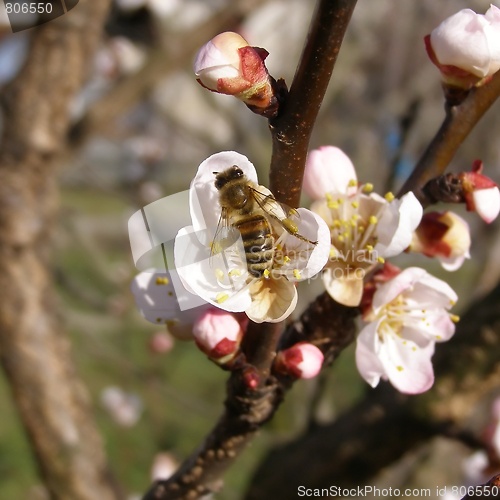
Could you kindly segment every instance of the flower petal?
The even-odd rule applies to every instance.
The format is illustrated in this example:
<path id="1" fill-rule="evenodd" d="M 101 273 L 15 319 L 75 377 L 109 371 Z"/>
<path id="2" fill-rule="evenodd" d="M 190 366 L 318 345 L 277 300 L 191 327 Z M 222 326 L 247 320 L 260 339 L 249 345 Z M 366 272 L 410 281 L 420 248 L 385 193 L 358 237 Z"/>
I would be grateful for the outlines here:
<path id="1" fill-rule="evenodd" d="M 214 235 L 221 216 L 221 210 L 219 202 L 219 192 L 215 186 L 215 177 L 214 173 L 221 172 L 236 164 L 240 168 L 250 181 L 258 184 L 257 174 L 254 166 L 245 156 L 233 151 L 226 151 L 212 155 L 200 164 L 196 175 L 191 183 L 189 196 L 190 202 L 190 210 L 193 227 L 195 231 L 207 229 Z"/>
<path id="2" fill-rule="evenodd" d="M 252 298 L 252 302 L 245 310 L 248 317 L 256 323 L 267 322 L 275 323 L 281 321 L 290 315 L 296 307 L 298 296 L 295 285 L 284 278 L 279 279 L 271 279 L 267 280 L 263 279 L 257 280 L 250 286 L 250 291 Z"/>
<path id="3" fill-rule="evenodd" d="M 353 194 L 357 190 L 356 186 L 348 186 L 353 181 L 358 181 L 353 164 L 347 155 L 339 148 L 332 146 L 323 146 L 308 153 L 304 175 L 303 186 L 304 191 L 312 198 L 316 200 L 322 199 L 328 193 Z"/>
<path id="4" fill-rule="evenodd" d="M 485 222 L 490 223 L 497 217 L 500 211 L 500 192 L 497 186 L 486 189 L 475 190 L 472 194 L 475 210 Z"/>
<path id="5" fill-rule="evenodd" d="M 378 235 L 379 239 L 375 249 L 379 256 L 386 257 L 392 257 L 401 253 L 409 246 L 412 240 L 413 232 L 417 227 L 422 217 L 423 211 L 422 206 L 413 193 L 409 192 L 403 196 L 400 200 L 395 200 L 388 204 L 387 208 L 383 213 L 380 218 L 378 226 Z"/>
<path id="6" fill-rule="evenodd" d="M 328 260 L 330 249 L 330 231 L 326 223 L 321 217 L 309 210 L 302 208 L 297 209 L 299 217 L 297 224 L 299 234 L 304 237 L 312 241 L 317 241 L 316 245 L 304 241 L 288 233 L 284 233 L 282 246 L 286 249 L 286 255 L 289 261 L 281 266 L 278 273 L 284 275 L 291 281 L 301 281 L 313 277 L 323 269 Z"/>
<path id="7" fill-rule="evenodd" d="M 246 285 L 246 278 L 248 273 L 245 262 L 240 258 L 239 262 L 237 256 L 245 255 L 240 239 L 231 247 L 227 249 L 223 254 L 211 255 L 210 247 L 200 242 L 199 231 L 194 231 L 192 226 L 180 230 L 175 240 L 174 255 L 176 269 L 182 281 L 187 283 L 190 289 L 205 301 L 226 311 L 237 312 L 245 311 L 250 304 L 251 300 L 249 291 Z M 236 257 L 234 262 L 229 262 L 225 256 L 231 254 Z M 227 280 L 227 286 L 221 287 L 221 279 Z"/>
<path id="8" fill-rule="evenodd" d="M 363 288 L 364 284 L 362 275 L 356 272 L 348 274 L 344 269 L 338 267 L 334 269 L 327 268 L 322 276 L 323 282 L 327 291 L 332 298 L 341 304 L 351 307 L 354 307 L 360 304 L 363 293 Z"/>

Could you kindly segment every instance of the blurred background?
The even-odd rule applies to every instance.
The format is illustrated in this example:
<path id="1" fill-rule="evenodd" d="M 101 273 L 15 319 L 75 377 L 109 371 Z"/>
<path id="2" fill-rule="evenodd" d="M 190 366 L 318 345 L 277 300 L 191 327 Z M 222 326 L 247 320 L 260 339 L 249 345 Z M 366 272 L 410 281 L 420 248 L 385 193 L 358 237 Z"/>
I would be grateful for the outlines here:
<path id="1" fill-rule="evenodd" d="M 186 190 L 200 162 L 217 151 L 235 150 L 248 156 L 259 171 L 261 182 L 265 185 L 271 149 L 267 122 L 230 97 L 212 94 L 197 84 L 191 69 L 196 50 L 219 31 L 239 31 L 251 44 L 269 50 L 267 65 L 271 75 L 291 83 L 315 4 L 313 0 L 115 0 L 87 82 L 72 106 L 72 127 L 60 169 L 61 205 L 59 225 L 54 232 L 53 268 L 57 281 L 60 303 L 80 374 L 91 392 L 96 416 L 116 475 L 132 499 L 148 486 L 155 457 L 166 467 L 187 456 L 199 443 L 221 413 L 227 374 L 208 361 L 190 342 L 182 342 L 140 317 L 129 286 L 137 271 L 132 262 L 127 231 L 127 219 L 141 207 L 164 196 Z M 373 182 L 376 192 L 397 191 L 445 117 L 438 71 L 428 60 L 422 40 L 441 20 L 464 7 L 485 13 L 490 1 L 435 0 L 359 0 L 312 138 L 311 148 L 330 143 L 340 147 L 352 158 L 362 182 Z M 298 383 L 275 418 L 226 476 L 226 488 L 215 497 L 224 500 L 241 498 L 256 466 L 268 448 L 301 432 L 310 417 L 312 401 L 317 419 L 328 422 L 362 396 L 368 387 L 357 374 L 350 347 L 320 381 Z M 457 313 L 497 284 L 500 272 L 497 256 L 500 250 L 499 223 L 486 225 L 460 207 L 452 207 L 470 222 L 473 235 L 472 258 L 456 273 L 447 273 L 425 257 L 401 256 L 399 263 L 420 265 L 450 283 L 460 296 Z M 9 500 L 48 499 L 38 479 L 28 445 L 4 380 L 0 375 L 0 498 Z M 457 171 L 469 170 L 475 158 L 483 159 L 486 175 L 500 182 L 500 113 L 496 103 L 459 150 L 449 169 Z M 0 34 L 0 92 L 16 75 L 25 58 L 32 30 L 12 34 L 5 19 Z M 439 464 L 441 454 L 467 457 L 470 452 L 464 446 L 444 441 L 432 445 L 413 460 L 434 471 L 429 484 L 459 484 L 463 477 Z M 317 282 L 301 293 L 303 308 L 321 289 Z M 426 486 L 423 476 L 414 483 Z"/>

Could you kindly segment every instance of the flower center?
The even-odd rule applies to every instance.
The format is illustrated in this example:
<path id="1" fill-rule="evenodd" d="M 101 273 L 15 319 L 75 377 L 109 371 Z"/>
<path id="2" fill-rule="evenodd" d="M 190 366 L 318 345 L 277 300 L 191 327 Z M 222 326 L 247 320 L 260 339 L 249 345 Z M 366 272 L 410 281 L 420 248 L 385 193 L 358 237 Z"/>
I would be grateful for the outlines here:
<path id="1" fill-rule="evenodd" d="M 330 261 L 339 261 L 346 265 L 358 268 L 366 268 L 378 263 L 383 263 L 385 259 L 377 256 L 374 248 L 378 241 L 377 230 L 380 215 L 389 200 L 383 201 L 378 201 L 366 195 L 373 190 L 372 184 L 366 184 L 358 188 L 355 194 L 351 196 L 341 195 L 337 197 L 327 194 L 327 205 L 330 210 L 332 221 L 330 227 L 332 245 Z"/>

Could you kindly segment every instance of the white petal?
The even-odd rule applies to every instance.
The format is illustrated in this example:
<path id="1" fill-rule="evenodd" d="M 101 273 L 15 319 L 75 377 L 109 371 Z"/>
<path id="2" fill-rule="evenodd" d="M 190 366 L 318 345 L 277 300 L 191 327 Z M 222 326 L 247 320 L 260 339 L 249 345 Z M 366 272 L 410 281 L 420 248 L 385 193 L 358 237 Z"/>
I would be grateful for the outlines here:
<path id="1" fill-rule="evenodd" d="M 219 203 L 219 193 L 215 186 L 215 173 L 221 172 L 234 165 L 238 165 L 251 182 L 258 183 L 257 174 L 254 166 L 245 156 L 233 151 L 226 151 L 212 155 L 200 164 L 196 175 L 191 183 L 189 197 L 192 222 L 195 231 L 208 229 L 214 234 L 220 219 L 221 211 Z"/>
<path id="2" fill-rule="evenodd" d="M 312 241 L 317 241 L 316 245 L 303 241 L 290 234 L 286 233 L 283 240 L 283 245 L 286 249 L 287 257 L 291 260 L 279 269 L 279 273 L 286 276 L 290 281 L 301 281 L 313 277 L 323 269 L 328 260 L 330 249 L 330 231 L 323 219 L 311 211 L 300 207 L 297 211 L 300 217 L 297 221 L 299 234 Z"/>
<path id="3" fill-rule="evenodd" d="M 339 148 L 332 146 L 324 146 L 309 152 L 306 163 L 303 185 L 304 191 L 312 198 L 317 200 L 324 198 L 327 193 L 351 194 L 356 191 L 356 186 L 349 187 L 350 181 L 358 181 L 353 164 L 347 155 Z"/>
<path id="4" fill-rule="evenodd" d="M 419 347 L 411 341 L 401 338 L 395 335 L 384 335 L 383 343 L 380 344 L 380 359 L 386 375 L 393 386 L 401 392 L 408 394 L 418 394 L 426 391 L 433 385 L 434 379 L 434 375 L 431 357 L 434 352 L 434 344 L 430 343 L 425 347 Z"/>
<path id="5" fill-rule="evenodd" d="M 500 192 L 497 186 L 491 188 L 475 190 L 472 194 L 476 211 L 485 222 L 490 223 L 497 217 L 500 210 Z"/>
<path id="6" fill-rule="evenodd" d="M 250 304 L 251 300 L 246 281 L 247 272 L 246 263 L 240 260 L 238 267 L 223 261 L 221 254 L 215 256 L 211 255 L 210 248 L 199 242 L 199 231 L 195 232 L 192 227 L 187 227 L 180 230 L 176 238 L 174 248 L 174 256 L 176 269 L 181 279 L 187 283 L 191 290 L 208 303 L 227 311 L 236 312 L 244 311 Z M 220 272 L 227 278 L 228 272 L 237 270 L 238 272 L 226 287 L 222 287 L 220 283 Z M 242 253 L 241 238 L 236 244 L 238 247 L 234 255 Z"/>
<path id="7" fill-rule="evenodd" d="M 375 248 L 378 255 L 384 257 L 392 257 L 401 253 L 410 245 L 413 236 L 413 232 L 420 222 L 423 212 L 422 206 L 413 193 L 409 192 L 400 199 L 389 203 L 381 216 L 377 227 L 379 240 Z"/>

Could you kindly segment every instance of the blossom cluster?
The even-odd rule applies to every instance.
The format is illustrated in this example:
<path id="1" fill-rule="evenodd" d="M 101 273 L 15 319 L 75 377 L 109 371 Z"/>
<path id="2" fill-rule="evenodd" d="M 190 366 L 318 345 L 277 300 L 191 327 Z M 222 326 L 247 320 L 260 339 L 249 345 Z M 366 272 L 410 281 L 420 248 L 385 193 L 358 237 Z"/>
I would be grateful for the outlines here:
<path id="1" fill-rule="evenodd" d="M 275 199 L 272 192 L 258 181 L 256 170 L 248 158 L 232 150 L 214 154 L 200 164 L 189 188 L 189 224 L 178 228 L 173 250 L 174 269 L 187 293 L 202 299 L 203 306 L 182 311 L 175 304 L 175 291 L 169 284 L 169 272 L 154 270 L 136 276 L 132 288 L 142 314 L 152 322 L 166 324 L 177 337 L 191 338 L 210 359 L 229 370 L 238 365 L 247 322 L 280 322 L 292 316 L 298 303 L 298 283 L 320 277 L 331 299 L 360 311 L 363 322 L 356 344 L 356 365 L 362 377 L 373 387 L 385 379 L 403 393 L 414 394 L 428 390 L 434 382 L 432 359 L 436 344 L 452 338 L 458 317 L 450 311 L 459 298 L 448 284 L 416 266 L 400 269 L 388 261 L 406 251 L 437 259 L 446 271 L 456 271 L 470 256 L 471 237 L 467 220 L 452 211 L 425 211 L 412 191 L 397 198 L 391 193 L 377 194 L 371 182 L 359 182 L 353 163 L 340 148 L 326 145 L 308 152 L 302 188 L 312 201 L 309 208 L 290 209 Z M 487 83 L 500 68 L 500 9 L 492 5 L 484 15 L 465 9 L 446 20 L 424 39 L 431 61 L 440 69 L 444 87 L 466 90 Z M 193 65 L 198 82 L 208 90 L 237 97 L 255 112 L 267 117 L 276 117 L 285 90 L 269 74 L 264 62 L 268 54 L 264 49 L 250 46 L 239 34 L 228 32 L 218 35 L 200 49 Z M 500 212 L 500 192 L 496 184 L 482 173 L 483 165 L 477 160 L 470 171 L 453 174 L 460 189 L 457 200 L 490 224 Z M 273 368 L 276 374 L 298 378 L 312 378 L 322 369 L 323 353 L 313 344 L 301 342 L 277 353 Z M 256 379 L 251 372 L 246 379 L 249 388 L 254 387 Z"/>

